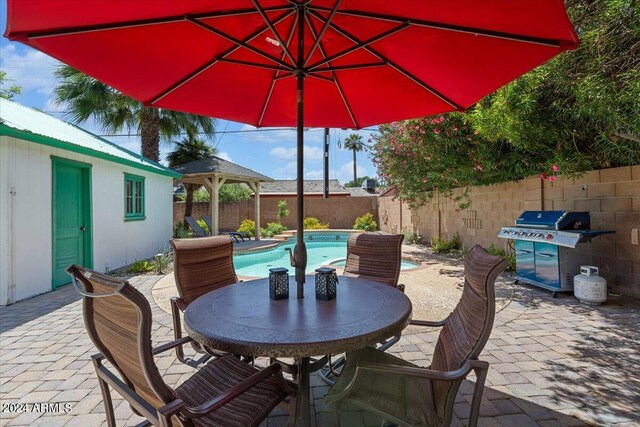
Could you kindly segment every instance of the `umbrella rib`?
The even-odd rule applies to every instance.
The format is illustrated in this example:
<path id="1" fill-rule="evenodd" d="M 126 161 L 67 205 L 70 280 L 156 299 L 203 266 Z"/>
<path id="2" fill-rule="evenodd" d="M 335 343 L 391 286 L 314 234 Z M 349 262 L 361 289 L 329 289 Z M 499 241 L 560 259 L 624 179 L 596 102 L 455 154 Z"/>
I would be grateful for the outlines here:
<path id="1" fill-rule="evenodd" d="M 278 59 L 248 44 L 247 43 L 209 25 L 189 17 L 185 17 L 188 21 L 225 39 L 235 44 L 274 62 L 280 65 L 289 70 L 294 70 L 291 66 L 285 62 Z"/>
<path id="2" fill-rule="evenodd" d="M 116 23 L 88 25 L 72 28 L 66 28 L 55 30 L 46 31 L 26 32 L 25 35 L 27 39 L 35 39 L 49 37 L 62 36 L 111 30 L 125 29 L 139 27 L 180 22 L 185 21 L 185 15 L 174 16 L 158 18 L 134 20 Z M 256 13 L 256 9 L 238 9 L 222 12 L 207 12 L 188 15 L 195 19 L 205 19 L 253 14 Z M 291 11 L 291 6 L 277 6 L 263 9 L 267 11 L 271 12 L 284 10 Z M 21 33 L 17 33 L 10 36 L 11 40 L 20 38 Z"/>
<path id="3" fill-rule="evenodd" d="M 352 52 L 362 48 L 383 39 L 399 32 L 409 27 L 410 25 L 406 23 L 403 23 L 389 30 L 363 41 L 362 43 L 358 43 L 353 46 L 315 63 L 308 67 L 309 71 L 314 71 L 318 67 L 326 64 L 332 61 L 340 58 Z"/>
<path id="4" fill-rule="evenodd" d="M 307 57 L 304 62 L 303 67 L 306 67 L 313 54 L 318 47 L 322 38 L 329 27 L 339 7 L 343 0 L 336 0 L 335 4 L 326 20 L 320 32 L 316 35 L 311 26 L 311 22 L 307 19 L 306 20 L 311 29 L 315 39 L 314 43 L 311 48 Z"/>
<path id="5" fill-rule="evenodd" d="M 297 64 L 289 50 L 288 45 L 284 43 L 272 22 L 269 19 L 264 8 L 258 3 L 258 0 L 252 0 L 252 2 L 259 13 L 280 44 L 285 54 L 293 64 Z"/>
<path id="6" fill-rule="evenodd" d="M 194 78 L 196 77 L 207 69 L 213 66 L 222 58 L 224 58 L 238 50 L 242 46 L 236 45 L 206 63 L 175 83 L 171 86 L 159 94 L 149 102 L 149 106 L 153 104 L 177 89 Z M 267 29 L 267 27 L 263 26 L 244 39 L 244 42 L 250 42 Z M 294 12 L 289 12 L 281 15 L 275 22 L 281 22 L 290 16 Z"/>
<path id="7" fill-rule="evenodd" d="M 376 62 L 374 63 L 368 63 L 354 64 L 338 66 L 329 66 L 325 68 L 318 68 L 313 71 L 317 72 L 326 72 L 341 71 L 359 69 L 363 68 L 367 68 L 378 67 L 387 65 L 387 62 Z"/>
<path id="8" fill-rule="evenodd" d="M 291 70 L 273 65 L 257 63 L 248 61 L 237 60 L 226 58 L 218 58 L 218 62 L 224 62 L 233 64 L 242 65 L 253 67 L 285 72 Z"/>
<path id="9" fill-rule="evenodd" d="M 341 85 L 336 74 L 332 71 L 330 71 L 337 89 L 345 106 L 355 128 L 360 128 L 358 123 L 348 102 Z M 308 16 L 304 16 L 312 32 L 315 37 L 315 32 Z M 326 53 L 320 44 L 319 47 L 321 54 L 326 61 L 327 58 Z M 313 77 L 314 73 L 311 73 L 309 75 Z"/>
<path id="10" fill-rule="evenodd" d="M 257 122 L 259 127 L 261 125 L 273 92 L 275 84 L 278 79 L 279 71 L 275 71 L 267 96 L 265 99 L 258 122 Z M 297 25 L 298 18 L 298 14 L 295 14 L 294 22 L 293 23 L 289 34 L 287 40 L 287 46 L 291 43 L 295 29 Z M 281 56 L 281 60 L 285 57 L 284 51 Z M 293 76 L 291 74 L 286 76 Z"/>
<path id="11" fill-rule="evenodd" d="M 398 72 L 438 98 L 451 106 L 455 109 L 460 111 L 464 111 L 464 108 L 448 98 L 432 87 L 399 65 L 393 62 L 377 51 L 369 46 L 364 46 L 363 48 L 387 64 Z M 345 37 L 356 43 L 361 43 L 357 38 L 333 23 L 332 22 L 331 27 Z M 325 19 L 315 11 L 310 11 L 313 15 L 322 20 Z"/>
<path id="12" fill-rule="evenodd" d="M 440 23 L 431 21 L 403 18 L 391 15 L 379 14 L 353 10 L 343 10 L 336 13 L 341 15 L 358 17 L 398 23 L 406 23 L 415 26 L 430 28 L 487 37 L 503 39 L 507 40 L 534 44 L 559 48 L 562 42 L 558 40 L 532 36 L 521 35 L 505 32 L 488 30 L 451 24 Z M 312 6 L 312 10 L 327 12 L 332 9 L 319 6 Z"/>

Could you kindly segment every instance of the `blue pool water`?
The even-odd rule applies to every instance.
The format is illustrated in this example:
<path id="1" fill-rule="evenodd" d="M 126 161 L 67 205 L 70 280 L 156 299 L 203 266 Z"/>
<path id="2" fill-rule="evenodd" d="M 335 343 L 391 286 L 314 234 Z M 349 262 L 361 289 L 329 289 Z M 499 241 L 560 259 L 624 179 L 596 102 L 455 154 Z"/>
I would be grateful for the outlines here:
<path id="1" fill-rule="evenodd" d="M 289 248 L 294 249 L 295 241 L 265 251 L 234 255 L 234 266 L 237 274 L 243 276 L 267 277 L 270 268 L 279 267 L 289 268 L 289 274 L 294 274 L 294 269 L 290 266 L 289 253 L 284 249 Z M 337 266 L 343 266 L 347 253 L 346 245 L 349 234 L 328 235 L 324 233 L 323 235 L 315 235 L 305 236 L 308 258 L 307 273 L 312 274 L 316 268 L 331 263 Z M 402 269 L 414 268 L 418 265 L 407 261 L 402 261 Z"/>

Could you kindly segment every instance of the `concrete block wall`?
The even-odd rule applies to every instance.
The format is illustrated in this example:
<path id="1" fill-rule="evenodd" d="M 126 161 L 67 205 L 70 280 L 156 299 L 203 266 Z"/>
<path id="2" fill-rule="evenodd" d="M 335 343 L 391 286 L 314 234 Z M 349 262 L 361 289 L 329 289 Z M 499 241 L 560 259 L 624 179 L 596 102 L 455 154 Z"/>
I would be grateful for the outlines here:
<path id="1" fill-rule="evenodd" d="M 555 210 L 590 211 L 592 229 L 615 230 L 615 234 L 596 237 L 590 245 L 594 260 L 613 291 L 640 298 L 640 245 L 634 244 L 640 237 L 634 238 L 634 233 L 640 233 L 640 165 L 587 172 L 576 178 L 559 178 L 554 182 L 533 177 L 517 181 L 471 188 L 469 194 L 472 206 L 462 211 L 454 197 L 462 194 L 462 190 L 456 190 L 451 198 L 437 196 L 429 203 L 411 211 L 410 220 L 402 219 L 403 228 L 415 230 L 425 237 L 427 242 L 437 235 L 448 239 L 459 233 L 465 248 L 481 243 L 484 247 L 491 245 L 506 248 L 508 241 L 497 237 L 500 227 L 512 225 L 521 212 L 528 210 Z M 394 232 L 401 222 L 399 215 L 399 201 L 384 197 L 379 200 L 380 217 L 388 219 L 380 222 L 382 231 Z M 588 248 L 584 245 L 578 245 L 582 251 Z"/>
<path id="2" fill-rule="evenodd" d="M 373 214 L 374 218 L 378 222 L 378 208 L 375 197 L 336 197 L 325 199 L 318 197 L 308 197 L 304 199 L 304 205 L 305 217 L 314 217 L 336 229 L 351 229 L 356 218 L 368 212 Z M 220 203 L 219 210 L 220 229 L 236 229 L 241 221 L 245 219 L 255 219 L 254 210 L 254 201 L 252 199 L 239 202 Z M 293 230 L 296 226 L 296 197 L 262 197 L 260 206 L 261 226 L 265 227 L 267 223 L 277 221 L 277 205 L 280 200 L 286 200 L 290 215 L 283 219 L 282 224 Z M 204 203 L 194 203 L 192 215 L 197 218 L 210 213 L 209 202 Z M 184 202 L 174 202 L 174 222 L 184 219 Z"/>

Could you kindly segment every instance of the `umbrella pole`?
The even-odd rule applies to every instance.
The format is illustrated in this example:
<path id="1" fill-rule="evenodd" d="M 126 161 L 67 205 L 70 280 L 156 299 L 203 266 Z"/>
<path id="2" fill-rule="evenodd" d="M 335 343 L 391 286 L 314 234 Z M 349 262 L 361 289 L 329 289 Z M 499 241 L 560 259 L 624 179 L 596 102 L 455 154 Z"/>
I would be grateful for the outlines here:
<path id="1" fill-rule="evenodd" d="M 297 87 L 297 96 L 296 100 L 297 114 L 297 242 L 294 249 L 295 273 L 297 285 L 297 299 L 304 298 L 304 291 L 305 275 L 307 263 L 307 254 L 303 231 L 304 207 L 304 163 L 304 120 L 303 115 L 304 111 L 303 104 L 304 83 L 305 73 L 302 69 L 304 65 L 304 11 L 302 7 L 298 11 L 299 16 L 298 19 L 298 68 L 295 72 Z"/>
<path id="2" fill-rule="evenodd" d="M 304 180 L 304 170 L 303 166 L 304 156 L 304 145 L 303 94 L 304 76 L 301 72 L 297 77 L 297 242 L 294 249 L 295 271 L 297 286 L 297 298 L 304 298 L 304 292 L 305 274 L 307 263 L 307 253 L 303 235 L 304 201 L 304 190 L 303 186 Z"/>

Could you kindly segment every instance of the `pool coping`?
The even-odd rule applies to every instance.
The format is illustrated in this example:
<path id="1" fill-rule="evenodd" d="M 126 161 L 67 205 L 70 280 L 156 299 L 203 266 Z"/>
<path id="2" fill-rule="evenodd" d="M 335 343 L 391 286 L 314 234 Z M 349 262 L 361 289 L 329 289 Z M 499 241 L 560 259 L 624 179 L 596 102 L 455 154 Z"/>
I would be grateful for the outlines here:
<path id="1" fill-rule="evenodd" d="M 242 248 L 234 249 L 233 254 L 236 255 L 242 255 L 247 254 L 267 251 L 289 243 L 290 238 L 297 236 L 297 230 L 287 230 L 283 236 L 282 234 L 283 240 L 272 243 L 267 245 L 250 248 Z M 352 234 L 357 233 L 364 233 L 364 230 L 344 229 L 312 229 L 303 231 L 306 233 L 321 233 L 319 234 L 328 233 L 348 233 Z"/>

